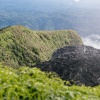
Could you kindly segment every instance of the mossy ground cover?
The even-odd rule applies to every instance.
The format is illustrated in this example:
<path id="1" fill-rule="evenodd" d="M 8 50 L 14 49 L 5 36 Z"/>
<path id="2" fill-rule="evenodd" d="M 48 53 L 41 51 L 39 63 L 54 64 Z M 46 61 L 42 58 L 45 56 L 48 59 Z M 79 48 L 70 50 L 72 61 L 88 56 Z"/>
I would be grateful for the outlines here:
<path id="1" fill-rule="evenodd" d="M 16 69 L 14 69 L 9 67 L 3 66 L 1 63 L 0 65 L 0 100 L 100 100 L 100 86 L 94 87 L 76 86 L 70 86 L 70 87 L 66 85 L 67 83 L 68 82 L 63 81 L 59 78 L 58 78 L 56 74 L 50 73 L 45 73 L 36 68 L 23 67 Z"/>

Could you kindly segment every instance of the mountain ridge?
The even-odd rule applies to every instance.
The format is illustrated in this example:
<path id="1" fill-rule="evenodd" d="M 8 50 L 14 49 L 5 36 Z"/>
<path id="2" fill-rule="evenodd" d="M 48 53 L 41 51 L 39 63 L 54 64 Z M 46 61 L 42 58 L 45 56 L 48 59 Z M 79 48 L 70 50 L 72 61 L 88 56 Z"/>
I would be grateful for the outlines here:
<path id="1" fill-rule="evenodd" d="M 0 62 L 5 62 L 3 63 L 9 66 L 17 66 L 18 68 L 19 64 L 21 66 L 27 66 L 31 67 L 37 63 L 40 62 L 45 61 L 50 59 L 54 51 L 62 47 L 69 45 L 81 45 L 83 44 L 82 40 L 76 32 L 72 30 L 66 30 L 44 31 L 40 30 L 42 31 L 31 30 L 23 26 L 9 26 L 9 27 L 1 29 L 0 32 Z"/>

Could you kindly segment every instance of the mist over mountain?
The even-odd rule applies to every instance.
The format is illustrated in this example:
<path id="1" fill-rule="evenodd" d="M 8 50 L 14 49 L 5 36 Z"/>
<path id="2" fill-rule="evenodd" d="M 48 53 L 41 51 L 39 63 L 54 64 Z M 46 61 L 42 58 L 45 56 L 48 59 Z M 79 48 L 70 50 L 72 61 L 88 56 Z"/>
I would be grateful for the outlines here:
<path id="1" fill-rule="evenodd" d="M 84 38 L 83 37 L 84 44 L 94 47 L 98 49 L 100 49 L 100 35 L 94 34 L 88 36 Z"/>

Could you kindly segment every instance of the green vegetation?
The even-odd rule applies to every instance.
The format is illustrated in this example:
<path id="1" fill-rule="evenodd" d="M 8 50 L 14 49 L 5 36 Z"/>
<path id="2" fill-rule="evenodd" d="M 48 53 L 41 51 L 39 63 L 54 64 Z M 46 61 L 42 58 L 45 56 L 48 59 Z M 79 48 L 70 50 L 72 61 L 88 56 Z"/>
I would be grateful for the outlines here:
<path id="1" fill-rule="evenodd" d="M 96 87 L 90 87 L 80 86 L 82 87 L 77 86 L 73 86 L 69 87 L 65 84 L 67 84 L 67 82 L 63 81 L 59 78 L 58 79 L 56 74 L 48 73 L 48 74 L 43 72 L 36 68 L 22 67 L 15 70 L 15 69 L 9 67 L 3 66 L 1 63 L 0 65 L 0 100 L 100 100 L 100 86 Z"/>
<path id="2" fill-rule="evenodd" d="M 67 30 L 51 31 L 33 31 L 22 26 L 11 26 L 13 27 L 8 27 L 0 30 L 0 62 L 2 62 L 6 65 L 13 67 L 24 66 L 29 66 L 29 67 L 33 66 L 37 63 L 50 59 L 54 51 L 58 49 L 59 48 L 63 47 L 67 45 L 81 45 L 83 44 L 81 39 L 75 31 L 71 30 Z"/>

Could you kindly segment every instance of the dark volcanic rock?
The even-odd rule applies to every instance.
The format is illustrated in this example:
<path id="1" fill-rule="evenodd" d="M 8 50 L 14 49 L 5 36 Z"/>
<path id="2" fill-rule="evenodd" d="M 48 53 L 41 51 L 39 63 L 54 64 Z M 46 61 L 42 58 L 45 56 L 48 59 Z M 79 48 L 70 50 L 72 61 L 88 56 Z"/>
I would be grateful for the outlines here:
<path id="1" fill-rule="evenodd" d="M 44 71 L 52 71 L 57 73 L 62 79 L 70 81 L 73 80 L 77 85 L 81 85 L 83 84 L 87 86 L 95 86 L 100 84 L 100 50 L 96 49 L 92 47 L 86 46 L 69 46 L 67 47 L 66 45 L 66 47 L 59 49 L 55 52 L 54 53 L 51 60 L 43 63 L 39 65 L 36 66 L 41 66 L 41 69 Z"/>

